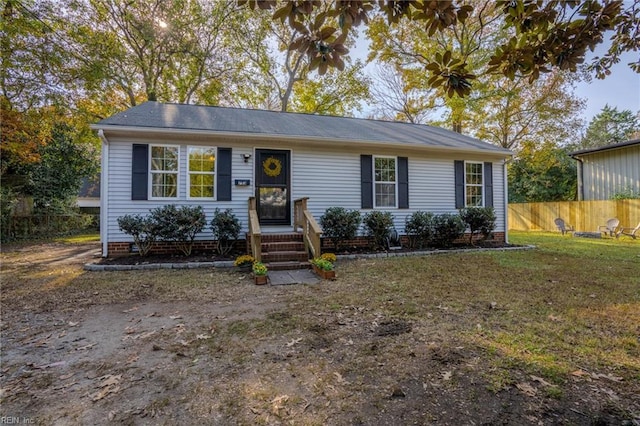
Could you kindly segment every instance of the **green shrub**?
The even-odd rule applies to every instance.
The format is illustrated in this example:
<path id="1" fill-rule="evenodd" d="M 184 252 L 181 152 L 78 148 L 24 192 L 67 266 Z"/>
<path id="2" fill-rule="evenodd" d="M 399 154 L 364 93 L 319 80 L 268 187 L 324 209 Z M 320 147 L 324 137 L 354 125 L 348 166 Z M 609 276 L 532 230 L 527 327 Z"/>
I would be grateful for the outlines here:
<path id="1" fill-rule="evenodd" d="M 460 238 L 464 233 L 466 227 L 459 215 L 446 213 L 444 214 L 438 214 L 433 216 L 432 221 L 432 228 L 433 232 L 431 240 L 433 245 L 437 247 L 450 247 L 456 239 Z"/>
<path id="2" fill-rule="evenodd" d="M 10 240 L 11 236 L 11 225 L 14 206 L 18 203 L 17 195 L 11 188 L 4 186 L 0 188 L 0 239 L 4 242 Z"/>
<path id="3" fill-rule="evenodd" d="M 140 256 L 146 256 L 149 252 L 158 235 L 158 227 L 153 218 L 149 216 L 133 215 L 125 215 L 116 219 L 120 230 L 125 233 L 132 236 L 136 247 Z"/>
<path id="4" fill-rule="evenodd" d="M 473 235 L 480 232 L 486 240 L 496 227 L 496 216 L 493 207 L 469 207 L 460 210 L 460 216 L 462 220 L 470 229 L 470 243 L 473 244 Z"/>
<path id="5" fill-rule="evenodd" d="M 226 255 L 232 250 L 235 242 L 238 238 L 241 230 L 241 224 L 238 218 L 233 214 L 231 209 L 227 209 L 222 211 L 217 207 L 214 212 L 214 216 L 210 223 L 214 238 L 218 241 L 217 252 L 221 255 Z"/>
<path id="6" fill-rule="evenodd" d="M 320 222 L 323 232 L 323 236 L 327 237 L 334 245 L 336 252 L 341 244 L 345 241 L 356 238 L 358 228 L 361 222 L 360 212 L 357 210 L 347 210 L 341 207 L 329 207 L 320 218 Z"/>
<path id="7" fill-rule="evenodd" d="M 206 224 L 206 217 L 204 212 L 202 206 L 182 206 L 179 208 L 174 205 L 168 205 L 151 210 L 151 215 L 153 219 L 158 226 L 158 236 L 161 240 L 174 242 L 176 246 L 184 255 L 189 256 L 191 253 L 194 239 L 196 235 L 203 230 Z"/>
<path id="8" fill-rule="evenodd" d="M 379 248 L 385 247 L 391 230 L 392 230 L 394 225 L 393 216 L 390 212 L 375 211 L 371 211 L 364 216 L 363 221 L 367 235 L 373 238 L 374 248 L 381 247 Z"/>
<path id="9" fill-rule="evenodd" d="M 433 214 L 428 212 L 416 211 L 405 219 L 405 233 L 408 238 L 410 248 L 421 248 L 425 247 L 433 234 L 432 225 Z"/>

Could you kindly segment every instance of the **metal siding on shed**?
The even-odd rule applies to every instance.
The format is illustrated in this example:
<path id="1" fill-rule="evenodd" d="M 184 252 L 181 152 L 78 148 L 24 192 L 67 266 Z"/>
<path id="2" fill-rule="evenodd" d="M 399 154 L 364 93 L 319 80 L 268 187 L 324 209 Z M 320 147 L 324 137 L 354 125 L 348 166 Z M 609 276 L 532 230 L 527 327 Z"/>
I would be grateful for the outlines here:
<path id="1" fill-rule="evenodd" d="M 609 200 L 617 193 L 630 190 L 640 194 L 640 145 L 631 145 L 617 149 L 598 152 L 580 156 L 583 161 L 583 180 L 584 200 Z"/>

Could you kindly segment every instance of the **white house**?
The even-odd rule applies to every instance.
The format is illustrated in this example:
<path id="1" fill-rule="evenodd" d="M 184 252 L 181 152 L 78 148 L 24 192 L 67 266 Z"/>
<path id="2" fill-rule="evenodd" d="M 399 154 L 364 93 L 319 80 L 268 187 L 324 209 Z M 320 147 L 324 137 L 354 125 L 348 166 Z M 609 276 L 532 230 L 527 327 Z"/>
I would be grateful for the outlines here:
<path id="1" fill-rule="evenodd" d="M 405 123 L 316 115 L 206 106 L 147 102 L 103 120 L 93 126 L 102 138 L 102 159 L 101 238 L 104 256 L 127 253 L 131 238 L 118 230 L 117 218 L 126 214 L 147 214 L 149 210 L 166 204 L 201 205 L 210 219 L 216 207 L 233 209 L 246 231 L 250 230 L 249 198 L 255 197 L 255 218 L 263 232 L 292 232 L 294 223 L 294 200 L 305 198 L 308 210 L 317 220 L 328 207 L 337 206 L 366 212 L 376 209 L 389 211 L 395 216 L 395 228 L 402 234 L 406 217 L 418 210 L 436 213 L 455 212 L 464 206 L 493 206 L 498 217 L 494 238 L 505 241 L 507 227 L 506 162 L 513 154 L 503 148 L 441 128 Z M 208 231 L 197 237 L 201 241 L 212 240 L 212 234 Z"/>

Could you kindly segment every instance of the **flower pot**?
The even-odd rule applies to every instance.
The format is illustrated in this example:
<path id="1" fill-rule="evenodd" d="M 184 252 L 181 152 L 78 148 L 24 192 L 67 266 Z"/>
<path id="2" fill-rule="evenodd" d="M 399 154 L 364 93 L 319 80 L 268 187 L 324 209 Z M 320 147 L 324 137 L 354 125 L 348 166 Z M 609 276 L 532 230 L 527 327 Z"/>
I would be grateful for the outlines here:
<path id="1" fill-rule="evenodd" d="M 321 278 L 327 280 L 335 280 L 336 278 L 335 270 L 331 270 L 327 271 L 319 268 L 316 265 L 312 264 L 314 272 Z"/>
<path id="2" fill-rule="evenodd" d="M 240 272 L 242 273 L 246 273 L 251 272 L 252 269 L 252 265 L 250 264 L 245 264 L 237 267 Z"/>
<path id="3" fill-rule="evenodd" d="M 266 275 L 254 275 L 254 281 L 256 285 L 266 285 L 268 282 L 268 276 Z"/>

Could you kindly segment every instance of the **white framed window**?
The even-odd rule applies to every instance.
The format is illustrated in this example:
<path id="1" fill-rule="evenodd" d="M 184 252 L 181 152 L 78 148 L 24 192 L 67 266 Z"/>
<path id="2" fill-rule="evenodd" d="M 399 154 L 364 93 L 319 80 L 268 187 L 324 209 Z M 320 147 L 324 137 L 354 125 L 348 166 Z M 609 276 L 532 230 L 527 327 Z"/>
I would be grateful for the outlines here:
<path id="1" fill-rule="evenodd" d="M 484 182 L 483 169 L 483 162 L 465 162 L 465 207 L 480 207 L 484 205 L 483 196 L 483 186 Z"/>
<path id="2" fill-rule="evenodd" d="M 178 198 L 179 156 L 179 146 L 169 145 L 150 145 L 149 156 L 150 154 L 150 177 L 151 183 L 150 187 L 151 193 L 151 198 Z"/>
<path id="3" fill-rule="evenodd" d="M 189 146 L 188 153 L 187 192 L 188 198 L 200 198 L 215 199 L 216 166 L 217 152 L 215 147 Z"/>
<path id="4" fill-rule="evenodd" d="M 391 157 L 373 156 L 374 168 L 374 207 L 397 207 L 397 157 Z"/>

